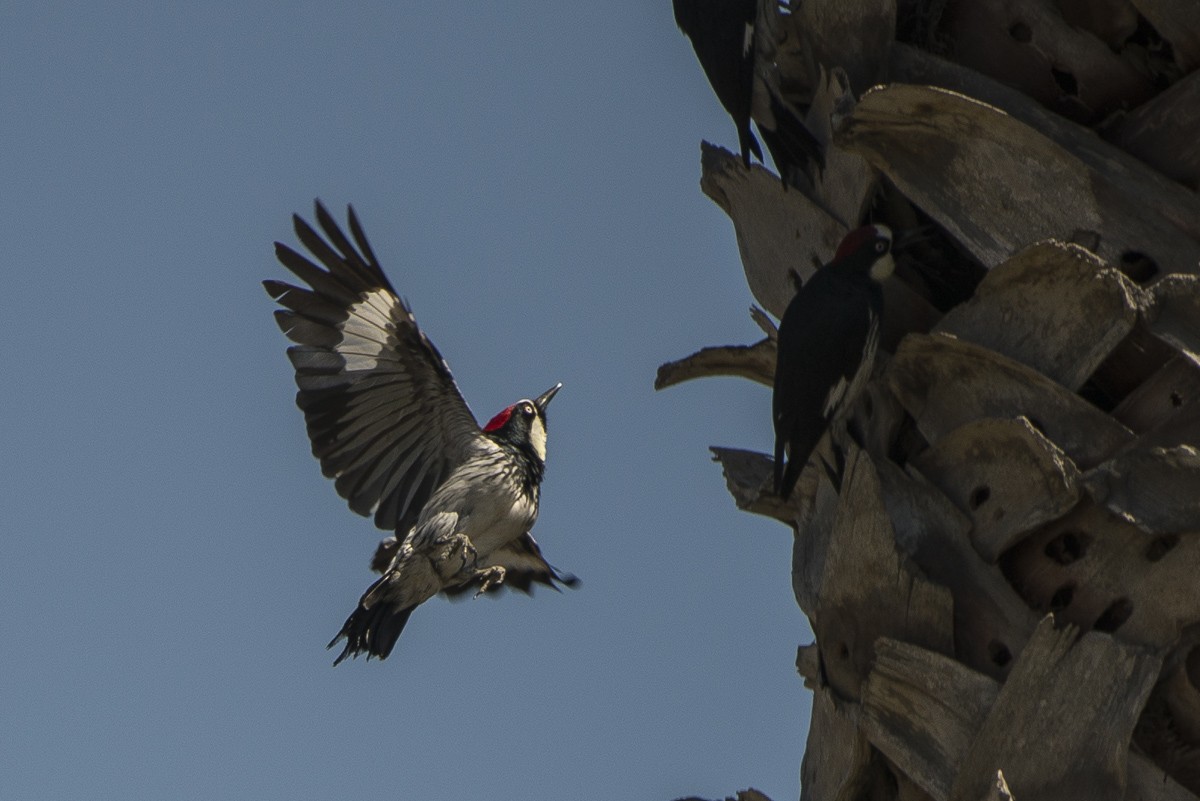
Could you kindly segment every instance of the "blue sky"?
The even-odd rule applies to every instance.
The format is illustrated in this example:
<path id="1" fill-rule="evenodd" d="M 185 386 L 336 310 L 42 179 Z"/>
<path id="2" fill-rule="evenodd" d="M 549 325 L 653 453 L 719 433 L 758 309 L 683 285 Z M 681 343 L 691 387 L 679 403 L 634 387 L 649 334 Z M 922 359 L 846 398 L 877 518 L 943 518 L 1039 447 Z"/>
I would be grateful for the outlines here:
<path id="1" fill-rule="evenodd" d="M 602 3 L 486 3 L 6 4 L 0 12 L 0 210 L 4 273 L 0 312 L 7 379 L 0 383 L 4 537 L 0 537 L 0 797 L 18 799 L 632 798 L 719 797 L 753 784 L 778 800 L 796 796 L 810 698 L 794 669 L 795 647 L 811 637 L 790 590 L 791 535 L 783 526 L 736 512 L 706 448 L 711 443 L 770 450 L 769 390 L 722 379 L 653 392 L 656 365 L 705 345 L 757 340 L 731 225 L 699 189 L 699 140 L 737 142 L 665 0 Z M 415 614 L 389 661 L 332 666 L 325 646 L 372 578 L 366 566 L 380 533 L 345 507 L 309 453 L 284 347 L 260 279 L 287 277 L 272 255 L 272 240 L 294 242 L 288 218 L 320 196 L 340 216 L 353 201 L 384 267 L 449 362 L 478 419 L 562 380 L 564 388 L 551 408 L 548 474 L 536 534 L 549 560 L 583 578 L 579 591 L 425 605 Z"/>

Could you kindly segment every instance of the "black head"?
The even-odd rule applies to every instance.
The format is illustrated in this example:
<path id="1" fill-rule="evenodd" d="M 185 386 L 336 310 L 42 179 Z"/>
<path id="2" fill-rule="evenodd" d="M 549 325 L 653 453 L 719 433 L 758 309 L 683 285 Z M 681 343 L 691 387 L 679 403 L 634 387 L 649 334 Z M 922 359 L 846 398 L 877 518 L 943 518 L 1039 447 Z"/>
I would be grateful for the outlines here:
<path id="1" fill-rule="evenodd" d="M 495 438 L 516 445 L 527 445 L 540 460 L 544 461 L 546 457 L 546 408 L 561 387 L 561 382 L 534 399 L 524 399 L 506 408 L 493 417 L 482 430 Z"/>
<path id="2" fill-rule="evenodd" d="M 881 225 L 868 225 L 852 231 L 843 238 L 829 267 L 844 271 L 867 272 L 872 280 L 882 282 L 891 275 L 894 269 L 894 263 L 892 255 L 893 245 L 893 235 L 888 227 Z"/>

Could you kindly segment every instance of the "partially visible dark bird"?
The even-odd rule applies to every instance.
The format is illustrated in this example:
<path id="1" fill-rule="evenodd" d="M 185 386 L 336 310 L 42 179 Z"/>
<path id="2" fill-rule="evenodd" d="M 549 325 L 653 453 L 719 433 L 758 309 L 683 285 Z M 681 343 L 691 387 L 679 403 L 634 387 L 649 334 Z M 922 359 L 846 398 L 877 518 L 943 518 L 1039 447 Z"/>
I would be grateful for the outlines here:
<path id="1" fill-rule="evenodd" d="M 892 232 L 883 225 L 869 225 L 850 232 L 842 241 L 833 259 L 801 287 L 786 309 L 779 325 L 773 403 L 775 438 L 775 492 L 785 501 L 790 495 L 804 467 L 824 432 L 850 409 L 870 377 L 878 345 L 883 307 L 882 282 L 893 272 Z"/>
<path id="2" fill-rule="evenodd" d="M 794 108 L 783 99 L 774 83 L 763 76 L 774 66 L 760 63 L 758 41 L 758 0 L 672 0 L 676 24 L 688 37 L 706 75 L 720 102 L 735 122 L 743 163 L 749 168 L 751 154 L 763 162 L 763 154 L 750 126 L 752 120 L 756 123 L 784 183 L 795 185 L 795 175 L 811 162 L 824 166 L 823 150 Z"/>
<path id="3" fill-rule="evenodd" d="M 372 566 L 383 574 L 366 592 L 329 647 L 345 637 L 346 645 L 334 664 L 361 653 L 382 659 L 388 657 L 414 608 L 438 593 L 478 587 L 477 595 L 505 584 L 528 593 L 534 584 L 573 586 L 577 580 L 547 564 L 529 531 L 537 518 L 546 454 L 546 409 L 561 383 L 532 400 L 521 400 L 503 410 L 480 430 L 443 359 L 385 277 L 352 208 L 348 213 L 352 243 L 318 200 L 315 213 L 324 238 L 298 216 L 293 217 L 296 235 L 320 265 L 283 244 L 275 243 L 277 259 L 312 288 L 302 288 L 274 280 L 263 281 L 267 291 L 283 308 L 274 313 L 281 330 L 296 344 L 287 350 L 296 372 L 297 404 L 303 410 L 314 456 L 355 513 L 373 516 L 378 527 L 396 532 L 380 544 Z"/>

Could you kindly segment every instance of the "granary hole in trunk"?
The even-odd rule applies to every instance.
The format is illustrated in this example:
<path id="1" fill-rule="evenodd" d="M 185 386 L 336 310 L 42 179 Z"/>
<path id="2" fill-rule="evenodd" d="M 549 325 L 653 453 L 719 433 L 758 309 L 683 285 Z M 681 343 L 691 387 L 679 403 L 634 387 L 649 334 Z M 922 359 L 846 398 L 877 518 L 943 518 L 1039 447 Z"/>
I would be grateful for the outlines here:
<path id="1" fill-rule="evenodd" d="M 987 647 L 989 660 L 998 667 L 1003 668 L 1007 666 L 1012 660 L 1012 655 L 1010 649 L 1001 641 L 994 639 L 988 643 Z"/>
<path id="2" fill-rule="evenodd" d="M 990 488 L 986 485 L 979 485 L 973 489 L 969 497 L 968 502 L 970 508 L 973 512 L 988 501 L 990 497 Z"/>
<path id="3" fill-rule="evenodd" d="M 1068 565 L 1078 560 L 1085 554 L 1091 538 L 1084 532 L 1070 530 L 1063 532 L 1047 543 L 1044 550 L 1046 556 L 1061 565 Z"/>
<path id="4" fill-rule="evenodd" d="M 1185 660 L 1185 669 L 1189 680 L 1193 687 L 1200 688 L 1200 645 L 1192 648 Z"/>
<path id="5" fill-rule="evenodd" d="M 1032 31 L 1029 25 L 1021 21 L 1017 21 L 1012 24 L 1009 29 L 1009 34 L 1013 40 L 1019 43 L 1025 44 L 1032 41 Z"/>
<path id="6" fill-rule="evenodd" d="M 1119 598 L 1110 604 L 1094 623 L 1093 628 L 1098 631 L 1109 633 L 1114 632 L 1130 618 L 1133 612 L 1132 602 L 1127 598 Z"/>
<path id="7" fill-rule="evenodd" d="M 1147 560 L 1151 562 L 1156 562 L 1160 560 L 1169 552 L 1179 544 L 1180 538 L 1178 534 L 1169 534 L 1157 537 L 1147 546 L 1144 555 Z"/>
<path id="8" fill-rule="evenodd" d="M 1059 587 L 1051 597 L 1049 605 L 1049 610 L 1053 612 L 1066 609 L 1072 602 L 1075 590 L 1075 586 L 1074 582 L 1067 582 Z"/>
<path id="9" fill-rule="evenodd" d="M 1074 97 L 1078 95 L 1078 84 L 1076 78 L 1071 72 L 1062 70 L 1052 67 L 1051 70 L 1052 76 L 1064 95 Z"/>
<path id="10" fill-rule="evenodd" d="M 1122 252 L 1120 259 L 1120 270 L 1133 281 L 1140 284 L 1146 283 L 1158 275 L 1159 269 L 1155 260 L 1144 252 L 1132 250 Z"/>

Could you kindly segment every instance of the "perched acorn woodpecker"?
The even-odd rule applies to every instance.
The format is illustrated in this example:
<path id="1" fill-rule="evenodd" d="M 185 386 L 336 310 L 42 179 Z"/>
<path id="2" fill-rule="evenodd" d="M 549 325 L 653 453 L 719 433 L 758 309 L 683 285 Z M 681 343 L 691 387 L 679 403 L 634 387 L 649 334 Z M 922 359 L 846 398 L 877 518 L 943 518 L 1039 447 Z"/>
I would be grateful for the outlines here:
<path id="1" fill-rule="evenodd" d="M 786 501 L 824 431 L 850 409 L 870 377 L 878 345 L 883 304 L 882 282 L 893 272 L 892 232 L 883 225 L 869 225 L 850 232 L 841 242 L 832 261 L 815 273 L 790 302 L 779 324 L 773 403 L 775 438 L 775 492 Z"/>
<path id="2" fill-rule="evenodd" d="M 388 657 L 414 608 L 441 591 L 454 594 L 477 586 L 478 594 L 506 585 L 528 593 L 534 584 L 574 586 L 576 579 L 547 564 L 529 531 L 538 517 L 540 487 L 546 460 L 546 409 L 561 383 L 532 400 L 521 400 L 503 410 L 481 429 L 464 400 L 446 364 L 383 273 L 352 208 L 347 212 L 353 244 L 318 200 L 315 214 L 325 239 L 297 215 L 293 217 L 296 235 L 321 266 L 281 243 L 274 243 L 278 260 L 312 289 L 271 280 L 263 282 L 267 291 L 283 308 L 274 313 L 281 330 L 296 344 L 288 349 L 314 455 L 351 509 L 396 534 L 382 541 L 371 566 L 383 574 L 365 593 L 329 647 L 344 638 L 347 643 L 334 664 L 361 653 L 382 659 Z"/>
<path id="3" fill-rule="evenodd" d="M 751 119 L 755 122 L 785 184 L 795 184 L 794 176 L 811 161 L 823 166 L 824 160 L 821 148 L 793 107 L 783 99 L 773 81 L 766 79 L 774 65 L 759 62 L 758 0 L 672 0 L 676 24 L 689 39 L 714 92 L 736 125 L 743 162 L 749 168 L 751 153 L 763 162 L 763 154 L 750 127 Z"/>

